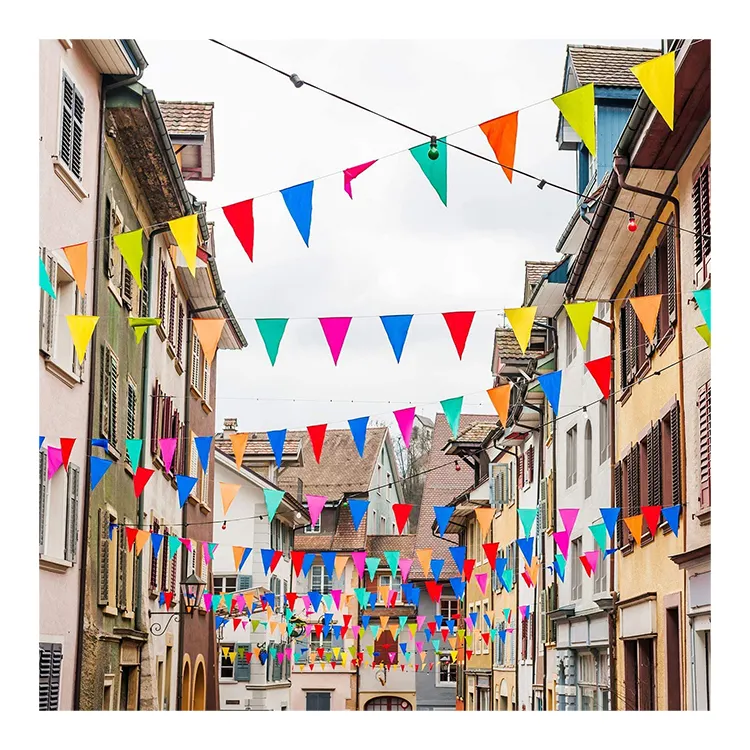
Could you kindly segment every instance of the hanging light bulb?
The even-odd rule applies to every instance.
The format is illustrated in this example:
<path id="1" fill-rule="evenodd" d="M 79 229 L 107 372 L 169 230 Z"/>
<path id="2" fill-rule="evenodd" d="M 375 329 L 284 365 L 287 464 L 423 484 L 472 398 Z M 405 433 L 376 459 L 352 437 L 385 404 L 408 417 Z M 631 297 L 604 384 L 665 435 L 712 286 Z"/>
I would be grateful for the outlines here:
<path id="1" fill-rule="evenodd" d="M 226 530 L 227 526 L 226 521 L 225 519 L 221 526 L 222 530 Z"/>
<path id="2" fill-rule="evenodd" d="M 629 219 L 627 227 L 630 232 L 635 232 L 637 229 L 637 225 L 634 212 L 630 211 L 629 214 Z"/>
<path id="3" fill-rule="evenodd" d="M 430 143 L 430 147 L 428 151 L 428 157 L 432 160 L 437 160 L 439 157 L 439 152 L 437 146 L 437 140 L 435 136 L 431 136 Z"/>
<path id="4" fill-rule="evenodd" d="M 455 460 L 455 470 L 458 472 L 462 471 L 458 461 L 459 460 Z"/>

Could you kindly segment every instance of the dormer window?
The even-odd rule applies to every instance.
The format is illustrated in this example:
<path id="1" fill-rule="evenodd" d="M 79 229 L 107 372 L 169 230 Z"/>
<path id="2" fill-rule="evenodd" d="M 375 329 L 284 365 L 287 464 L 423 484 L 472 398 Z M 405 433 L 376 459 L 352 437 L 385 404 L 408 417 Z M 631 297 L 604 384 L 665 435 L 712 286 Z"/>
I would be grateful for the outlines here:
<path id="1" fill-rule="evenodd" d="M 161 101 L 159 104 L 184 180 L 194 180 L 209 181 L 214 178 L 213 129 L 213 102 L 167 102 Z"/>

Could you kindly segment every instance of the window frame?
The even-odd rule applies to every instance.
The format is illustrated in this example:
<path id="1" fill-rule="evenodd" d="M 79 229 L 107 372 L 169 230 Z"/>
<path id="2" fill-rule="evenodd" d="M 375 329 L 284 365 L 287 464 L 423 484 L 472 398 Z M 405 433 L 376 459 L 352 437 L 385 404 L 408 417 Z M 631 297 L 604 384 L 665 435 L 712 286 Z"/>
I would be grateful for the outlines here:
<path id="1" fill-rule="evenodd" d="M 572 425 L 570 429 L 566 431 L 566 489 L 571 489 L 577 482 L 577 425 Z"/>
<path id="2" fill-rule="evenodd" d="M 571 541 L 571 601 L 575 602 L 581 600 L 583 595 L 583 570 L 580 558 L 583 554 L 583 546 L 582 537 L 580 536 Z"/>
<path id="3" fill-rule="evenodd" d="M 83 180 L 84 152 L 85 98 L 81 90 L 76 85 L 68 70 L 62 69 L 60 97 L 60 109 L 58 133 L 58 153 L 60 162 L 65 166 L 67 170 L 80 184 Z M 65 135 L 64 130 L 66 109 L 70 110 L 70 129 L 69 144 L 64 144 Z M 74 162 L 74 155 L 76 144 L 76 125 L 79 132 L 79 165 L 77 171 Z M 65 102 L 66 82 L 70 85 L 72 92 L 72 106 L 68 108 Z M 65 155 L 65 145 L 69 148 L 68 159 Z M 82 110 L 78 119 L 78 109 Z"/>

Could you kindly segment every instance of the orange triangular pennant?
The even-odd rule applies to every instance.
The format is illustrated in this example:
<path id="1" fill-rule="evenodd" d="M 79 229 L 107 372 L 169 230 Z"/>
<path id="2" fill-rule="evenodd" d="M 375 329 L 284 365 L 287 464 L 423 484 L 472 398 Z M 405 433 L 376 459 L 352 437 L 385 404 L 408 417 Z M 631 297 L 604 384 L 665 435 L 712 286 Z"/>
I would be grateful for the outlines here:
<path id="1" fill-rule="evenodd" d="M 226 515 L 241 486 L 237 484 L 232 484 L 220 482 L 220 488 L 224 512 L 225 516 Z M 244 452 L 244 445 L 243 450 Z"/>
<path id="2" fill-rule="evenodd" d="M 245 448 L 247 444 L 249 436 L 249 433 L 237 433 L 230 435 L 230 439 L 235 458 L 236 464 L 238 468 L 241 468 L 244 455 Z"/>
<path id="3" fill-rule="evenodd" d="M 475 511 L 476 517 L 482 533 L 482 537 L 486 536 L 491 526 L 494 515 L 494 509 L 490 507 L 484 507 L 482 508 L 476 508 Z"/>
<path id="4" fill-rule="evenodd" d="M 487 392 L 494 407 L 497 412 L 501 424 L 505 426 L 507 422 L 510 397 L 512 387 L 510 383 L 488 390 Z"/>
<path id="5" fill-rule="evenodd" d="M 661 303 L 663 295 L 659 294 L 642 297 L 631 297 L 630 302 L 650 342 L 654 343 L 657 322 Z"/>
<path id="6" fill-rule="evenodd" d="M 68 260 L 72 274 L 81 295 L 85 295 L 86 282 L 87 278 L 88 262 L 87 242 L 69 246 L 62 248 Z"/>
<path id="7" fill-rule="evenodd" d="M 146 542 L 150 537 L 150 532 L 146 530 L 138 530 L 138 531 L 135 537 L 135 545 L 136 555 L 140 555 Z"/>
<path id="8" fill-rule="evenodd" d="M 416 554 L 422 568 L 424 575 L 431 575 L 430 564 L 432 557 L 432 549 L 427 548 L 425 549 L 420 549 L 416 550 Z"/>
<path id="9" fill-rule="evenodd" d="M 484 122 L 478 126 L 485 135 L 492 149 L 508 180 L 512 183 L 513 172 L 518 126 L 518 111 Z"/>
<path id="10" fill-rule="evenodd" d="M 643 522 L 643 514 L 638 514 L 637 516 L 625 517 L 624 520 L 634 539 L 636 544 L 640 546 Z"/>
<path id="11" fill-rule="evenodd" d="M 241 546 L 233 546 L 233 553 L 235 565 L 235 569 L 239 571 L 243 556 L 245 548 Z"/>
<path id="12" fill-rule="evenodd" d="M 226 322 L 224 318 L 192 318 L 194 333 L 198 338 L 209 366 L 212 362 Z"/>

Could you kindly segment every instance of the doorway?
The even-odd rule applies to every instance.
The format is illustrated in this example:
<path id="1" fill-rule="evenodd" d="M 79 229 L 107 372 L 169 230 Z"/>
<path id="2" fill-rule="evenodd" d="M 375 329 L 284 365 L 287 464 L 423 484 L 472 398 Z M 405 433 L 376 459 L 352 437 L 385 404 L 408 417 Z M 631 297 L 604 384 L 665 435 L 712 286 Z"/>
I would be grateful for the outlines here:
<path id="1" fill-rule="evenodd" d="M 204 665 L 201 660 L 196 666 L 196 670 L 195 675 L 193 691 L 192 711 L 205 711 L 206 697 L 206 682 Z"/>

